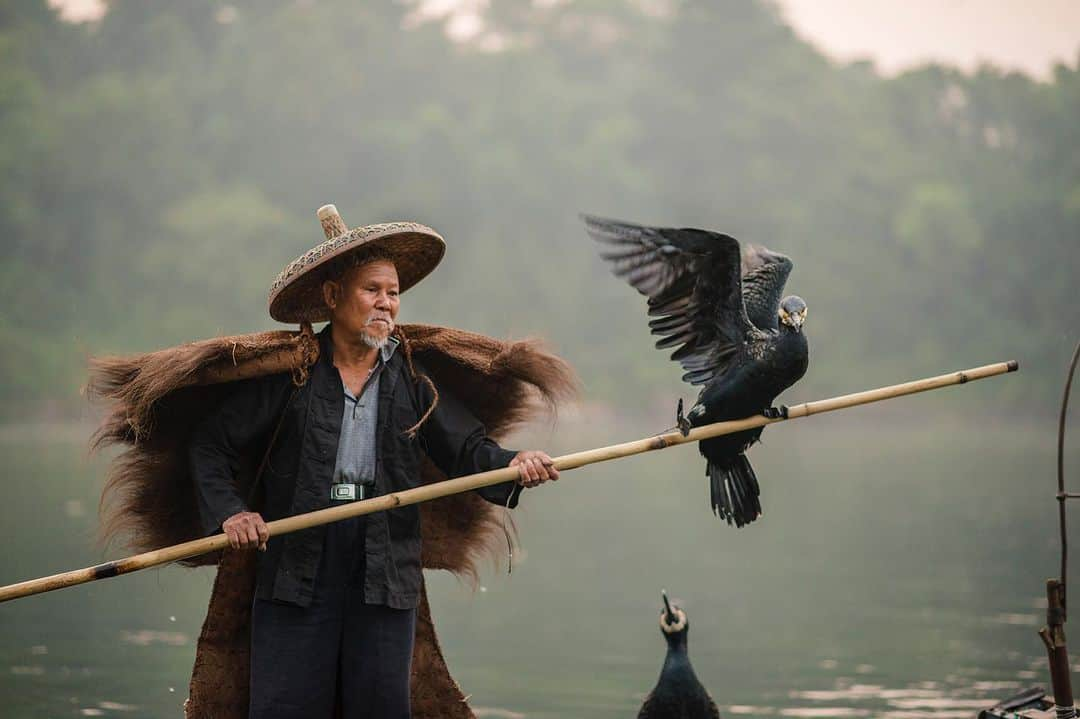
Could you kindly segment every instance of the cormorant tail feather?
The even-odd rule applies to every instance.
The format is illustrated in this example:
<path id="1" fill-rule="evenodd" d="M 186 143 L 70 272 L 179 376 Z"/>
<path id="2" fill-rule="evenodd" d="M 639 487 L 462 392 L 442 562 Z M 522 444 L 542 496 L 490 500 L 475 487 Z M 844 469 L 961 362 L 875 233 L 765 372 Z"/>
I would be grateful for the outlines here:
<path id="1" fill-rule="evenodd" d="M 707 474 L 710 483 L 711 503 L 714 514 L 722 518 L 730 525 L 741 527 L 755 520 L 761 513 L 759 485 L 754 471 L 745 455 L 741 454 L 718 462 L 708 461 Z"/>

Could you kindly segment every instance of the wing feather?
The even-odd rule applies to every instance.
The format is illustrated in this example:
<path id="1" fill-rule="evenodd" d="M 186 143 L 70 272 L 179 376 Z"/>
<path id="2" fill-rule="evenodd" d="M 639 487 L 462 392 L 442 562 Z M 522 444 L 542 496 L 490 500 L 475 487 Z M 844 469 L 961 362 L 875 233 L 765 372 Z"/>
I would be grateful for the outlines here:
<path id="1" fill-rule="evenodd" d="M 691 326 L 691 322 L 689 318 L 678 316 L 665 316 L 649 321 L 649 326 L 653 334 L 661 334 L 668 333 Z"/>
<path id="2" fill-rule="evenodd" d="M 659 349 L 677 347 L 670 357 L 681 364 L 686 373 L 682 378 L 692 384 L 703 384 L 725 370 L 740 344 L 758 332 L 747 315 L 743 300 L 741 250 L 738 241 L 726 235 L 699 229 L 656 228 L 600 218 L 585 216 L 586 229 L 594 239 L 611 248 L 601 252 L 601 257 L 608 262 L 613 272 L 648 298 L 649 327 L 652 333 L 660 337 L 656 344 Z"/>
<path id="3" fill-rule="evenodd" d="M 762 246 L 748 244 L 742 250 L 742 292 L 748 318 L 760 330 L 777 330 L 779 308 L 786 282 L 793 268 L 793 260 L 782 254 L 773 252 Z"/>

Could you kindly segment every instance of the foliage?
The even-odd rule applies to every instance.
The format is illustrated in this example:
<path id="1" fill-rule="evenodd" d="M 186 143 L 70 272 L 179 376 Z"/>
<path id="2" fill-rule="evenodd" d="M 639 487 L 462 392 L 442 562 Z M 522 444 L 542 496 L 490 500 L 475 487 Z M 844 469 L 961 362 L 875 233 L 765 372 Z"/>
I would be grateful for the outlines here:
<path id="1" fill-rule="evenodd" d="M 745 0 L 653 2 L 503 0 L 492 4 L 468 39 L 449 39 L 442 19 L 423 16 L 421 2 L 113 0 L 100 23 L 73 26 L 26 0 L 0 12 L 0 363 L 2 399 L 23 401 L 70 396 L 81 383 L 85 353 L 145 349 L 218 333 L 266 328 L 265 291 L 277 270 L 321 237 L 313 209 L 335 201 L 350 224 L 405 218 L 430 223 L 446 236 L 451 250 L 440 272 L 406 297 L 407 320 L 448 323 L 498 335 L 536 333 L 547 337 L 580 368 L 590 397 L 634 408 L 679 393 L 678 369 L 649 347 L 640 297 L 607 274 L 579 225 L 578 211 L 652 223 L 709 226 L 790 254 L 797 262 L 790 288 L 809 300 L 813 361 L 805 395 L 858 388 L 1014 356 L 1045 382 L 1013 397 L 1018 405 L 1039 406 L 1055 395 L 1059 366 L 1080 322 L 1074 290 L 1080 238 L 1080 72 L 1062 65 L 1048 84 L 987 67 L 972 75 L 933 65 L 886 80 L 865 63 L 839 66 L 796 37 L 769 5 Z"/>

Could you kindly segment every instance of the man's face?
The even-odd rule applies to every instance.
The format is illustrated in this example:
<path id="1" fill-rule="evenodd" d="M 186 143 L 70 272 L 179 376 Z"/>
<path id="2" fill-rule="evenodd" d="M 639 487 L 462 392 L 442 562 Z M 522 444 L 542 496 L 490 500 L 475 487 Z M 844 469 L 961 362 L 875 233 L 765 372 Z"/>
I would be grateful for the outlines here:
<path id="1" fill-rule="evenodd" d="M 392 262 L 378 260 L 348 271 L 340 282 L 326 281 L 323 285 L 323 295 L 331 315 L 331 320 L 335 327 L 375 348 L 382 346 L 392 332 L 399 309 L 399 291 L 398 274 Z"/>

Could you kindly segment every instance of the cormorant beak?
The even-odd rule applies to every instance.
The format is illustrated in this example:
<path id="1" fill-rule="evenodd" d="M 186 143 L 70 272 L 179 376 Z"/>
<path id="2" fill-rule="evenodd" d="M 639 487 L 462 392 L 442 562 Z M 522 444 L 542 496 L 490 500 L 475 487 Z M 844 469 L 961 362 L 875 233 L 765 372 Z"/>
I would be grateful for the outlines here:
<path id="1" fill-rule="evenodd" d="M 801 328 L 805 320 L 805 312 L 799 312 L 794 314 L 789 315 L 791 325 L 797 330 L 801 330 Z"/>
<path id="2" fill-rule="evenodd" d="M 665 612 L 665 620 L 667 624 L 672 625 L 678 621 L 678 618 L 672 609 L 667 596 L 666 590 L 662 590 L 662 596 Z"/>

